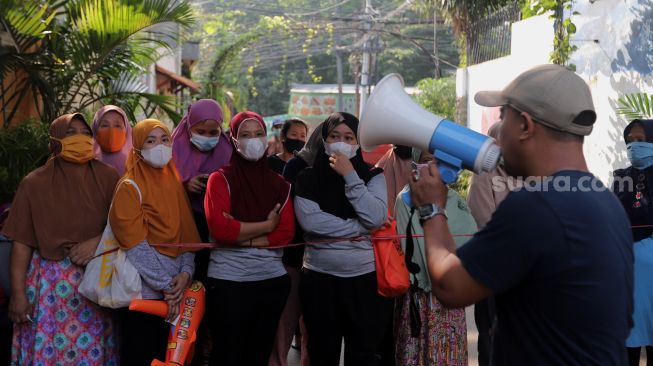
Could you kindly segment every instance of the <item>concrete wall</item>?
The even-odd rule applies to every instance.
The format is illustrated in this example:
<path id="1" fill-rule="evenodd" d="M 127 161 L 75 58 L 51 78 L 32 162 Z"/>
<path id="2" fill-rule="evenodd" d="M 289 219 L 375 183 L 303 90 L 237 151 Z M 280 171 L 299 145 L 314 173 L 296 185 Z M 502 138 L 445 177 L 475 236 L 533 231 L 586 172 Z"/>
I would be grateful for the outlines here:
<path id="1" fill-rule="evenodd" d="M 622 134 L 627 121 L 616 113 L 617 99 L 626 93 L 639 92 L 653 93 L 653 0 L 593 0 L 580 0 L 575 2 L 573 10 L 581 13 L 572 18 L 578 29 L 571 42 L 579 48 L 572 56 L 571 63 L 576 65 L 578 74 L 587 82 L 591 89 L 598 117 L 593 133 L 586 139 L 585 154 L 591 171 L 605 181 L 609 181 L 612 170 L 628 166 Z M 513 24 L 511 55 L 506 57 L 469 67 L 458 71 L 458 80 L 463 82 L 457 87 L 458 97 L 468 96 L 467 107 L 468 126 L 478 131 L 485 132 L 490 123 L 493 113 L 489 113 L 473 101 L 473 95 L 480 90 L 501 89 L 518 74 L 536 65 L 548 63 L 553 37 L 553 22 L 546 16 L 538 16 Z"/>

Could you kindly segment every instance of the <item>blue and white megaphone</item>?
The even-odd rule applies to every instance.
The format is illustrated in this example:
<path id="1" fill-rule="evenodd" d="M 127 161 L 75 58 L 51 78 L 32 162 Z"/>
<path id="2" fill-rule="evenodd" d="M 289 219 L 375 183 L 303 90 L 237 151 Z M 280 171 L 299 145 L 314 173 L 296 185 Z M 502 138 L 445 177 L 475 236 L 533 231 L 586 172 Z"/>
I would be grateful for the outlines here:
<path id="1" fill-rule="evenodd" d="M 494 139 L 426 111 L 405 93 L 403 78 L 398 74 L 390 74 L 383 78 L 376 86 L 368 99 L 361 116 L 359 128 L 360 144 L 365 151 L 370 151 L 382 144 L 391 144 L 415 147 L 432 153 L 438 161 L 438 167 L 442 180 L 447 184 L 455 182 L 463 168 L 478 174 L 494 170 L 499 162 L 501 154 L 499 147 Z M 409 195 L 401 196 L 408 205 L 412 205 Z"/>

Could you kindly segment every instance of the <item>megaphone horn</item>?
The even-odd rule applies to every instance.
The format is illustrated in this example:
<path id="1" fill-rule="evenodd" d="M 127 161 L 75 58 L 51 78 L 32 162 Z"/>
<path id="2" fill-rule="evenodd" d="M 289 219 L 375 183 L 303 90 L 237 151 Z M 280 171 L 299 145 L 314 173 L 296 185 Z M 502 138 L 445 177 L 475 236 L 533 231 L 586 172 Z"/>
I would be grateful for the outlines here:
<path id="1" fill-rule="evenodd" d="M 403 78 L 397 74 L 389 74 L 377 84 L 364 107 L 360 121 L 359 130 L 360 143 L 364 150 L 370 151 L 380 144 L 391 144 L 415 147 L 432 153 L 437 159 L 442 178 L 445 183 L 455 182 L 462 168 L 478 173 L 494 170 L 500 158 L 500 150 L 494 139 L 447 120 L 424 109 L 412 99 L 404 90 Z"/>

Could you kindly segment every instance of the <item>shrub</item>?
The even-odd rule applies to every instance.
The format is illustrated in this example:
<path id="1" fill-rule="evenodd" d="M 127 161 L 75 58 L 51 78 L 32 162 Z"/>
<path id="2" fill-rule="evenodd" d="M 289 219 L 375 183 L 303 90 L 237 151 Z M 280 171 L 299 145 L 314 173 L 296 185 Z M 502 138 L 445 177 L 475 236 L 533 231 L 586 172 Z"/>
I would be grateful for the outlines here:
<path id="1" fill-rule="evenodd" d="M 450 77 L 437 79 L 429 78 L 420 80 L 416 85 L 419 93 L 416 97 L 416 101 L 423 107 L 432 113 L 443 117 L 453 121 L 454 120 L 456 104 L 456 95 L 455 80 Z"/>
<path id="2" fill-rule="evenodd" d="M 48 125 L 35 120 L 31 120 L 12 127 L 6 128 L 0 128 L 0 204 L 12 200 L 14 194 L 23 177 L 36 168 L 44 164 L 47 160 L 49 154 L 48 147 Z"/>

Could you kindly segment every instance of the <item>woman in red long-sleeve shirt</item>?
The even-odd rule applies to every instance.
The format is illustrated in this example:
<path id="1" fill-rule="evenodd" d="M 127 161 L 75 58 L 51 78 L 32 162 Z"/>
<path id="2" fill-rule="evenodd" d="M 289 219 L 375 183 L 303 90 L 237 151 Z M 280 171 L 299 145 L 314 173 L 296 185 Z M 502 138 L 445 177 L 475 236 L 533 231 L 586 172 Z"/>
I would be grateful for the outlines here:
<path id="1" fill-rule="evenodd" d="M 268 168 L 265 153 L 266 128 L 262 118 L 254 112 L 240 112 L 231 121 L 232 140 L 235 150 L 229 165 L 212 174 L 209 179 L 205 199 L 205 211 L 212 240 L 220 246 L 212 251 L 208 271 L 207 289 L 208 319 L 214 345 L 211 356 L 211 364 L 222 365 L 266 365 L 272 349 L 278 322 L 289 292 L 290 280 L 282 262 L 283 247 L 292 240 L 294 233 L 294 213 L 290 196 L 290 185 L 280 176 Z"/>

